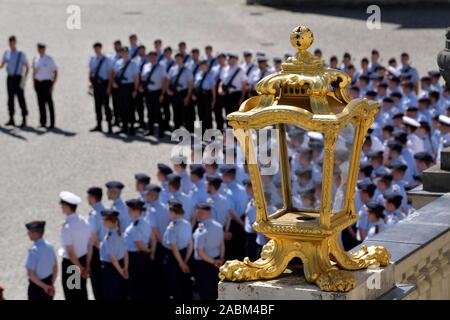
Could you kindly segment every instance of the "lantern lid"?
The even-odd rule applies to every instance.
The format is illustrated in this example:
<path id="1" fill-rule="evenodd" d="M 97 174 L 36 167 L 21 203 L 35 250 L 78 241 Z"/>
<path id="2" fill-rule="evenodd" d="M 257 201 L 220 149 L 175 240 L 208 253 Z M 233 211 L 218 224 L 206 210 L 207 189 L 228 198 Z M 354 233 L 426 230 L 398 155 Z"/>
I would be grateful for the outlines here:
<path id="1" fill-rule="evenodd" d="M 314 41 L 314 36 L 311 30 L 305 26 L 298 26 L 292 30 L 290 37 L 290 44 L 298 51 L 294 56 L 289 58 L 282 64 L 281 71 L 267 76 L 257 83 L 256 90 L 260 95 L 269 96 L 274 96 L 270 104 L 289 105 L 302 108 L 314 114 L 336 114 L 341 112 L 350 101 L 346 91 L 346 86 L 351 83 L 351 77 L 344 72 L 324 66 L 324 62 L 307 51 Z M 268 99 L 264 99 L 267 105 Z"/>

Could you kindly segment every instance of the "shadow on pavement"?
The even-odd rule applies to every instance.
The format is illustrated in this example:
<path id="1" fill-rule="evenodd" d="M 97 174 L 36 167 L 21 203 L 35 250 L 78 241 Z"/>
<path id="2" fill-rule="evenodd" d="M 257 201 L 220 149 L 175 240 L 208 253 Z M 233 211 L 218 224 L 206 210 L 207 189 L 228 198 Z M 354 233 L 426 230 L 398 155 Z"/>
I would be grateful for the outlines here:
<path id="1" fill-rule="evenodd" d="M 20 135 L 16 133 L 14 128 L 10 129 L 11 128 L 5 128 L 0 126 L 0 133 L 3 133 L 7 135 L 20 140 L 27 141 L 27 139 L 21 135 Z"/>
<path id="2" fill-rule="evenodd" d="M 43 129 L 44 130 L 39 130 L 35 128 L 26 126 L 28 127 L 22 127 L 24 128 L 19 127 L 18 130 L 25 132 L 33 133 L 39 135 L 43 135 L 47 133 L 47 130 Z"/>
<path id="3" fill-rule="evenodd" d="M 400 29 L 431 28 L 444 28 L 450 26 L 450 4 L 436 4 L 412 3 L 405 5 L 379 5 L 381 12 L 381 22 L 398 24 Z M 366 13 L 368 5 L 342 5 L 339 7 L 336 5 L 300 4 L 291 6 L 275 5 L 262 5 L 275 9 L 303 13 L 310 13 L 319 15 L 340 17 L 345 18 L 361 20 L 366 20 L 372 13 Z"/>
<path id="4" fill-rule="evenodd" d="M 67 131 L 63 129 L 55 127 L 56 128 L 50 128 L 46 131 L 49 133 L 51 133 L 64 136 L 67 137 L 72 137 L 76 135 L 77 133 L 75 132 Z"/>
<path id="5" fill-rule="evenodd" d="M 116 133 L 107 133 L 103 132 L 103 135 L 108 138 L 123 141 L 121 142 L 129 143 L 136 142 L 149 143 L 153 145 L 157 145 L 162 143 L 171 144 L 175 144 L 179 142 L 175 141 L 172 141 L 170 137 L 166 135 L 165 134 L 163 138 L 158 138 L 154 136 L 132 135 L 128 135 Z"/>

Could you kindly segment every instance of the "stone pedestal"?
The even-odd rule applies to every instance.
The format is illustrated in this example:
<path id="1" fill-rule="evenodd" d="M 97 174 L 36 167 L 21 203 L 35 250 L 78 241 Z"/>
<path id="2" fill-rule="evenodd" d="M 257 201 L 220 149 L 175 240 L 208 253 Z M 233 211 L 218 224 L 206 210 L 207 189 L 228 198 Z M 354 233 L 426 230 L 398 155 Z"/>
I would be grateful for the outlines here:
<path id="1" fill-rule="evenodd" d="M 370 300 L 377 299 L 393 289 L 395 285 L 393 266 L 389 264 L 388 268 L 370 269 L 352 272 L 354 274 L 357 283 L 354 289 L 348 292 L 328 292 L 322 291 L 314 284 L 308 283 L 305 279 L 301 267 L 290 267 L 279 277 L 275 279 L 239 283 L 233 282 L 220 282 L 218 292 L 219 296 L 219 300 Z"/>

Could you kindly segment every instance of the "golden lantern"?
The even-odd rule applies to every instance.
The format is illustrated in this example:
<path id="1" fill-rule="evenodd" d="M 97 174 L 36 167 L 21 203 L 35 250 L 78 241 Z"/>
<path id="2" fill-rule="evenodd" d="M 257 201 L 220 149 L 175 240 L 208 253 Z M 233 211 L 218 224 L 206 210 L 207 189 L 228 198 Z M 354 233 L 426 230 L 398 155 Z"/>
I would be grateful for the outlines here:
<path id="1" fill-rule="evenodd" d="M 248 259 L 227 261 L 220 269 L 219 278 L 223 281 L 244 281 L 275 278 L 285 270 L 290 260 L 296 257 L 301 259 L 306 280 L 317 284 L 321 290 L 346 292 L 354 288 L 357 282 L 349 270 L 358 270 L 373 266 L 387 266 L 391 255 L 383 246 L 363 247 L 356 253 L 345 252 L 339 241 L 340 232 L 357 221 L 358 217 L 354 207 L 355 187 L 358 173 L 360 154 L 366 133 L 379 109 L 379 103 L 365 99 L 349 99 L 346 89 L 351 79 L 345 72 L 325 67 L 323 62 L 307 51 L 314 39 L 311 30 L 305 26 L 298 26 L 292 32 L 290 38 L 291 45 L 299 51 L 282 65 L 282 70 L 264 78 L 255 86 L 259 95 L 251 98 L 242 103 L 238 111 L 228 115 L 227 120 L 240 144 L 245 157 L 253 187 L 256 210 L 256 221 L 253 228 L 271 239 L 263 248 L 259 259 L 253 262 Z M 313 131 L 321 136 L 323 146 L 321 175 L 320 202 L 315 206 L 302 208 L 295 190 L 297 185 L 293 182 L 288 153 L 288 138 L 286 133 L 294 127 L 299 127 L 306 131 Z M 276 127 L 279 156 L 279 174 L 282 204 L 275 212 L 269 212 L 253 136 L 254 132 L 269 127 Z M 340 192 L 340 203 L 335 199 Z M 347 155 L 347 159 L 342 159 L 341 154 Z"/>

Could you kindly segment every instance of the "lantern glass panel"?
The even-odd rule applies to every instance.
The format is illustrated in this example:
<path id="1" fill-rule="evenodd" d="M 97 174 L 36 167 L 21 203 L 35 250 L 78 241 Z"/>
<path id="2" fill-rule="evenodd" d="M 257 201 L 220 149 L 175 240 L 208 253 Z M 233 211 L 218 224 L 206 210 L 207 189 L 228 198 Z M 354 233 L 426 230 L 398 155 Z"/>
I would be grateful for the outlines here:
<path id="1" fill-rule="evenodd" d="M 355 135 L 355 127 L 351 124 L 347 124 L 340 132 L 337 138 L 335 147 L 333 171 L 332 200 L 332 212 L 336 213 L 344 209 L 345 199 L 347 192 L 347 188 L 350 166 Z"/>
<path id="2" fill-rule="evenodd" d="M 320 212 L 322 181 L 321 167 L 323 156 L 323 136 L 321 133 L 308 131 L 306 129 L 292 125 L 287 126 L 286 134 L 288 139 L 288 152 L 290 159 L 290 170 L 291 186 L 292 204 L 295 209 L 299 211 L 312 212 Z"/>

